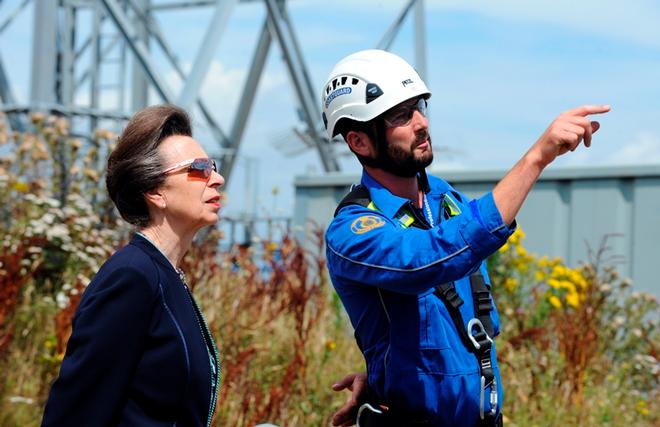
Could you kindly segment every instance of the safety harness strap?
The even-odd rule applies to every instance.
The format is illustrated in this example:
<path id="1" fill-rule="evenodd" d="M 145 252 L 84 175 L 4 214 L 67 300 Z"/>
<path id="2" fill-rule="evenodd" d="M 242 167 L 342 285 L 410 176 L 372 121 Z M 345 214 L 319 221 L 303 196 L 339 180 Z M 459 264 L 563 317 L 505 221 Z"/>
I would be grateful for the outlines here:
<path id="1" fill-rule="evenodd" d="M 350 191 L 340 202 L 335 210 L 334 215 L 336 217 L 341 209 L 349 205 L 354 205 L 356 204 L 364 207 L 368 207 L 371 202 L 371 199 L 369 191 L 365 186 L 359 185 L 353 185 Z"/>
<path id="2" fill-rule="evenodd" d="M 436 287 L 435 293 L 443 302 L 459 334 L 467 349 L 474 354 L 477 359 L 481 376 L 480 393 L 480 420 L 488 426 L 496 425 L 497 387 L 491 357 L 493 326 L 490 317 L 490 312 L 493 308 L 488 289 L 481 273 L 477 271 L 470 276 L 471 288 L 472 288 L 476 317 L 469 321 L 466 328 L 459 308 L 464 302 L 457 293 L 453 282 L 442 284 Z M 490 386 L 491 388 L 489 399 L 491 410 L 485 413 L 485 389 Z"/>
<path id="3" fill-rule="evenodd" d="M 477 271 L 470 276 L 470 280 L 474 306 L 474 312 L 476 316 L 481 322 L 486 332 L 490 337 L 494 337 L 494 329 L 490 314 L 494 307 L 493 307 L 491 295 L 490 291 L 486 284 L 483 276 L 481 272 Z"/>

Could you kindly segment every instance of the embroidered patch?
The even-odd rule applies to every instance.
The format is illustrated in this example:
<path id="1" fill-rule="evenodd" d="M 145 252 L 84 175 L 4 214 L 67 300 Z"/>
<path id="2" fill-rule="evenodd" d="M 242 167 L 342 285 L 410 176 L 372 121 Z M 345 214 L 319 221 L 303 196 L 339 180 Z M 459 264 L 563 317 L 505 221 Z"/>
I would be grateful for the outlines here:
<path id="1" fill-rule="evenodd" d="M 351 231 L 355 234 L 363 234 L 381 226 L 385 225 L 385 223 L 382 219 L 377 216 L 371 215 L 367 215 L 357 218 L 351 225 Z"/>

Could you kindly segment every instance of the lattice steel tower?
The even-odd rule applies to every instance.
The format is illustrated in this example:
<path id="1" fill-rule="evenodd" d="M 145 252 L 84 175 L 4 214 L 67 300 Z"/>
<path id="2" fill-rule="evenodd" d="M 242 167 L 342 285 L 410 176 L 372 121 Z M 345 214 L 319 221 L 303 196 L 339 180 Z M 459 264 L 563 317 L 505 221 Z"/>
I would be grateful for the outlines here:
<path id="1" fill-rule="evenodd" d="M 98 127 L 100 122 L 108 120 L 122 121 L 149 103 L 168 102 L 190 109 L 196 105 L 217 146 L 216 151 L 221 158 L 223 175 L 228 178 L 233 168 L 246 123 L 269 52 L 274 42 L 278 45 L 296 96 L 304 133 L 303 137 L 318 153 L 325 171 L 338 171 L 339 165 L 332 144 L 328 144 L 321 122 L 317 92 L 311 83 L 305 60 L 284 0 L 22 0 L 11 10 L 0 0 L 0 36 L 29 3 L 33 2 L 33 39 L 29 99 L 21 102 L 16 98 L 3 61 L 4 49 L 0 50 L 0 110 L 7 114 L 11 128 L 19 130 L 25 127 L 26 113 L 38 111 L 73 117 L 81 137 Z M 259 31 L 233 123 L 228 131 L 221 128 L 199 92 L 233 9 L 240 3 L 262 3 L 267 13 Z M 156 13 L 194 7 L 207 8 L 212 16 L 190 72 L 186 74 L 155 19 Z M 416 66 L 421 75 L 425 76 L 424 0 L 408 0 L 377 46 L 388 50 L 407 15 L 414 12 Z M 177 94 L 169 87 L 162 70 L 157 67 L 154 56 L 155 51 L 164 57 L 183 82 L 183 89 Z M 111 83 L 101 77 L 103 69 L 111 63 L 118 68 Z M 160 99 L 149 100 L 150 91 L 155 92 Z"/>

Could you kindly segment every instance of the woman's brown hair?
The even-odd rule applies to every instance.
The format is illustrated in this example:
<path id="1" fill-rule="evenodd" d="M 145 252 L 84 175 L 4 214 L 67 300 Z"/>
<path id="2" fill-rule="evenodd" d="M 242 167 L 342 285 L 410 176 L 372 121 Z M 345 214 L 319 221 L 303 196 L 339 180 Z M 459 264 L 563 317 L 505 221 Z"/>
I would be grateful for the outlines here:
<path id="1" fill-rule="evenodd" d="M 118 140 L 118 145 L 110 155 L 107 164 L 106 185 L 109 195 L 122 217 L 128 222 L 139 227 L 146 227 L 150 221 L 148 206 L 144 197 L 145 193 L 162 185 L 165 179 L 162 162 L 158 152 L 158 148 L 162 141 L 172 135 L 192 136 L 191 121 L 186 111 L 174 105 L 166 104 L 148 107 L 137 113 L 131 118 Z"/>

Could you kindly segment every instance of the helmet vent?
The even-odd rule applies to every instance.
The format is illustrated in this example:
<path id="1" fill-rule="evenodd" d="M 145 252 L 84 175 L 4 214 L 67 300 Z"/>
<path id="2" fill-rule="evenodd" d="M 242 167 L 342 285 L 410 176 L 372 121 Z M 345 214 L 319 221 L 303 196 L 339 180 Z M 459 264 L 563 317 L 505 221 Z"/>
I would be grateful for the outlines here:
<path id="1" fill-rule="evenodd" d="M 356 78 L 352 78 L 352 85 L 357 85 L 359 82 L 360 81 Z"/>

